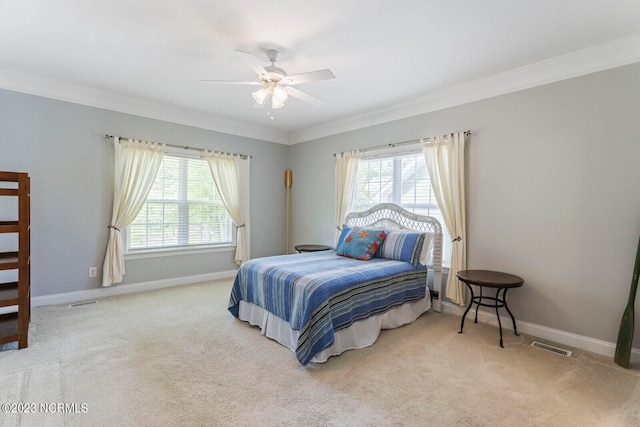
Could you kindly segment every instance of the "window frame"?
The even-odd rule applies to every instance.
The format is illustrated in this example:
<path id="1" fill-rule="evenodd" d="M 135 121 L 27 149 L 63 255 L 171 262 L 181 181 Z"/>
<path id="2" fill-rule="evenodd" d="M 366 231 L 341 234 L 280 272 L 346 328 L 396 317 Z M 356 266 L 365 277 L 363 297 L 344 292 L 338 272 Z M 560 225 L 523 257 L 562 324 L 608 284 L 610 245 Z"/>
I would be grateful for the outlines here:
<path id="1" fill-rule="evenodd" d="M 127 226 L 123 232 L 123 237 L 125 244 L 125 259 L 139 259 L 192 254 L 231 251 L 235 250 L 236 246 L 237 228 L 228 214 L 231 224 L 231 242 L 217 243 L 208 243 L 188 245 L 176 246 L 135 249 L 130 249 L 130 237 L 129 226 Z M 205 161 L 197 154 L 185 153 L 181 150 L 175 149 L 171 147 L 167 147 L 164 154 L 173 157 L 200 160 Z M 189 202 L 181 201 L 184 204 Z"/>

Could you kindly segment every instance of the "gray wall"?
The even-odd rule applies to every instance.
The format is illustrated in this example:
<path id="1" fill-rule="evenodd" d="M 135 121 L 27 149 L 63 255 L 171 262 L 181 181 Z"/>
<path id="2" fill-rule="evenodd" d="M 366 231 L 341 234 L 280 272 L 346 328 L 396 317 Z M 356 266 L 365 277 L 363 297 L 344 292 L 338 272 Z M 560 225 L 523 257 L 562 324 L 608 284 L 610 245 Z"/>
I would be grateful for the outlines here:
<path id="1" fill-rule="evenodd" d="M 99 288 L 112 208 L 114 150 L 111 143 L 105 142 L 104 134 L 109 134 L 251 155 L 251 249 L 253 257 L 284 253 L 284 219 L 285 190 L 282 177 L 288 161 L 288 146 L 241 137 L 9 91 L 0 90 L 0 170 L 30 172 L 32 185 L 32 295 L 37 296 Z M 126 273 L 123 284 L 136 283 L 231 270 L 235 268 L 232 251 L 214 253 L 130 260 L 126 264 Z M 89 266 L 98 266 L 98 279 L 88 279 Z"/>
<path id="2" fill-rule="evenodd" d="M 291 146 L 290 165 L 295 177 L 292 189 L 292 243 L 312 242 L 332 245 L 334 241 L 334 153 L 456 131 L 472 130 L 467 146 L 467 216 L 468 268 L 504 270 L 525 278 L 525 287 L 510 292 L 510 305 L 519 320 L 609 342 L 615 342 L 622 312 L 627 300 L 640 229 L 640 64 L 635 64 L 364 129 Z M 640 332 L 637 327 L 634 342 L 640 342 Z"/>

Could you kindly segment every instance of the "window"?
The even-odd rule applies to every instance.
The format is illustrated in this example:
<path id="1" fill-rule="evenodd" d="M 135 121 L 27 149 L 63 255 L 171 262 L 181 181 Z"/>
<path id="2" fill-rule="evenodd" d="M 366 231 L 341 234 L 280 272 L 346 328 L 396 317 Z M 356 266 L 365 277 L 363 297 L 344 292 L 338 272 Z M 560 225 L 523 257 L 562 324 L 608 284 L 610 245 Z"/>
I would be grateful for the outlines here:
<path id="1" fill-rule="evenodd" d="M 419 153 L 414 153 L 385 157 L 359 160 L 357 179 L 357 197 L 356 206 L 357 210 L 364 210 L 380 203 L 395 203 L 414 213 L 436 217 L 442 224 L 442 217 L 433 192 L 423 154 Z"/>
<path id="2" fill-rule="evenodd" d="M 198 158 L 184 157 L 165 153 L 153 186 L 144 205 L 136 218 L 127 229 L 127 253 L 172 249 L 184 249 L 233 245 L 233 223 L 222 203 L 214 184 L 207 161 Z"/>
<path id="3" fill-rule="evenodd" d="M 362 211 L 380 203 L 393 203 L 401 206 L 411 212 L 418 214 L 432 216 L 439 220 L 443 228 L 444 263 L 448 266 L 448 259 L 450 252 L 450 243 L 443 219 L 434 194 L 423 153 L 419 152 L 394 155 L 389 155 L 359 160 L 357 178 L 356 211 Z"/>

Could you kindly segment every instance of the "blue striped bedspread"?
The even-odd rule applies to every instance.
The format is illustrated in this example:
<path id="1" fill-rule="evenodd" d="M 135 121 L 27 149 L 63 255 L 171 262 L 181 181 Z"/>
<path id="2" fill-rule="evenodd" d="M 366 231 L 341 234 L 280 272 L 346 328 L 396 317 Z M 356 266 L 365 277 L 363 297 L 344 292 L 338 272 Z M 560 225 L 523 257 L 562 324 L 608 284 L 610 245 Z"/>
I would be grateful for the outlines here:
<path id="1" fill-rule="evenodd" d="M 258 305 L 287 322 L 293 330 L 300 331 L 296 352 L 297 359 L 305 366 L 316 353 L 330 346 L 334 340 L 334 332 L 348 327 L 355 322 L 375 315 L 384 313 L 407 302 L 419 301 L 426 296 L 427 269 L 416 268 L 409 263 L 373 257 L 370 261 L 362 261 L 335 255 L 335 251 L 325 251 L 277 256 L 253 259 L 243 263 L 237 273 L 232 290 L 228 309 L 237 318 L 241 300 Z"/>

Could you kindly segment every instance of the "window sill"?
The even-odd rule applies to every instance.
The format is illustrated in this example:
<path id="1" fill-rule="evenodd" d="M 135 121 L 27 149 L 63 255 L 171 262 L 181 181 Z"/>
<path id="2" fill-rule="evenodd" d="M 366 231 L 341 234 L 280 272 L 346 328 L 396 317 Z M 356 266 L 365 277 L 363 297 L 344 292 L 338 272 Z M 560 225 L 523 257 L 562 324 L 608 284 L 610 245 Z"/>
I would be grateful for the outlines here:
<path id="1" fill-rule="evenodd" d="M 204 253 L 227 252 L 234 251 L 237 247 L 234 245 L 227 245 L 223 246 L 212 246 L 177 249 L 174 248 L 170 249 L 164 249 L 152 250 L 129 252 L 124 255 L 125 260 L 128 260 L 174 256 L 196 254 Z"/>

